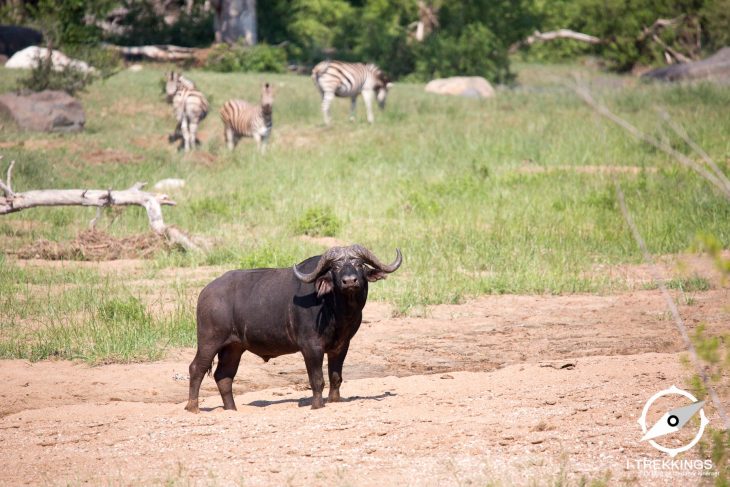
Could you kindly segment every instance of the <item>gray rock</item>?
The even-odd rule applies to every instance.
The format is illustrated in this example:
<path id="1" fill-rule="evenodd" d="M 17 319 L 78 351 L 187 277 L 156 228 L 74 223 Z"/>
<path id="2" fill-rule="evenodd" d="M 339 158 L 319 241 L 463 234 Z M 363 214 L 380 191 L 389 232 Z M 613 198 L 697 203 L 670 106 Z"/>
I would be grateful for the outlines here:
<path id="1" fill-rule="evenodd" d="M 470 77 L 454 77 L 432 80 L 425 86 L 425 91 L 437 94 L 441 94 L 461 96 L 471 98 L 489 98 L 495 96 L 495 91 L 491 85 L 486 79 L 476 76 Z"/>
<path id="2" fill-rule="evenodd" d="M 664 81 L 679 81 L 702 80 L 712 81 L 721 84 L 726 85 L 730 84 L 730 47 L 725 47 L 713 55 L 703 60 L 689 63 L 677 64 L 656 69 L 642 75 L 642 79 L 652 79 Z"/>
<path id="3" fill-rule="evenodd" d="M 62 91 L 53 91 L 48 90 L 28 95 L 20 95 L 13 93 L 0 94 L 0 113 L 14 120 L 21 128 L 33 131 L 56 132 L 74 132 L 83 130 L 85 122 L 85 117 L 82 105 L 79 101 Z"/>

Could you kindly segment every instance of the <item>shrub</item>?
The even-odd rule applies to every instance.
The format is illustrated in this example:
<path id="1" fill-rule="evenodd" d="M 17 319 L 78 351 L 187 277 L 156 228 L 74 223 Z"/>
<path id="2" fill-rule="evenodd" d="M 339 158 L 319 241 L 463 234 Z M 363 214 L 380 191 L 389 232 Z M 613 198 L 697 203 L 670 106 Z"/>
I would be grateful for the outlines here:
<path id="1" fill-rule="evenodd" d="M 456 36 L 437 33 L 429 37 L 421 46 L 417 46 L 416 51 L 415 74 L 418 78 L 427 79 L 451 76 L 482 76 L 494 82 L 507 82 L 513 77 L 509 70 L 509 61 L 507 55 L 507 49 L 487 27 L 480 23 L 471 23 L 464 28 L 460 35 Z"/>
<path id="2" fill-rule="evenodd" d="M 88 73 L 69 65 L 59 70 L 54 70 L 51 58 L 48 56 L 39 58 L 35 66 L 32 68 L 27 76 L 19 78 L 17 83 L 20 90 L 28 90 L 36 92 L 47 90 L 62 90 L 73 96 L 77 91 L 82 91 L 97 77 L 92 73 Z"/>
<path id="3" fill-rule="evenodd" d="M 342 226 L 341 222 L 336 216 L 330 207 L 313 207 L 306 211 L 302 217 L 297 221 L 294 227 L 297 234 L 303 234 L 313 236 L 335 236 Z"/>
<path id="4" fill-rule="evenodd" d="M 213 71 L 224 72 L 273 72 L 277 73 L 284 72 L 286 68 L 286 52 L 284 48 L 263 43 L 253 46 L 247 46 L 240 42 L 233 45 L 221 44 L 214 47 L 206 62 L 206 68 Z"/>

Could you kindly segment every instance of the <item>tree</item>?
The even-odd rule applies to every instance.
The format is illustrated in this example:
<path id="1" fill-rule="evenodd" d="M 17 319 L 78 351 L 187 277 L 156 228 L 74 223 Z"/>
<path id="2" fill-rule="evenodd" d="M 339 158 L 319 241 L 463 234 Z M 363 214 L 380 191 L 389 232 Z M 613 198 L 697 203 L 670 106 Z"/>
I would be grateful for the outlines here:
<path id="1" fill-rule="evenodd" d="M 211 3 L 214 9 L 215 42 L 223 42 L 231 44 L 242 38 L 247 45 L 255 45 L 257 41 L 256 0 L 213 0 Z"/>

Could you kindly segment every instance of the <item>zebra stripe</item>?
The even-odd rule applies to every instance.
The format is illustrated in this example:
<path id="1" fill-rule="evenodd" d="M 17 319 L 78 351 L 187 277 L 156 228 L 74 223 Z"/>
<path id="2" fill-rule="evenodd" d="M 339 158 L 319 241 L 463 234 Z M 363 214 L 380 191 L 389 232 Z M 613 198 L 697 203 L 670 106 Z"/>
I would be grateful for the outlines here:
<path id="1" fill-rule="evenodd" d="M 254 105 L 242 100 L 235 99 L 227 101 L 220 110 L 220 115 L 224 125 L 224 136 L 228 147 L 232 151 L 241 137 L 253 137 L 256 141 L 258 149 L 263 153 L 271 133 L 273 122 L 272 114 L 273 98 L 273 91 L 267 82 L 262 88 L 260 105 Z"/>
<path id="2" fill-rule="evenodd" d="M 381 109 L 384 108 L 388 90 L 392 85 L 386 75 L 375 64 L 349 63 L 331 60 L 319 63 L 312 69 L 312 78 L 322 97 L 322 108 L 325 124 L 329 125 L 330 121 L 329 108 L 334 97 L 351 97 L 351 120 L 355 119 L 356 97 L 362 93 L 366 108 L 368 122 L 373 123 L 372 104 L 372 99 L 376 98 Z"/>

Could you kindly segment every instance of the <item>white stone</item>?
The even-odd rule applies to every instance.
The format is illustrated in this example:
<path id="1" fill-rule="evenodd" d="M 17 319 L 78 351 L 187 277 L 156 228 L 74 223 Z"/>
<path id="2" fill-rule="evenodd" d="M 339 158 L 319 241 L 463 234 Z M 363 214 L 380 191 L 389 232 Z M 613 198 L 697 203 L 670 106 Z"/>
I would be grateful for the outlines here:
<path id="1" fill-rule="evenodd" d="M 425 86 L 425 91 L 430 93 L 468 97 L 477 98 L 489 98 L 495 96 L 495 90 L 487 80 L 482 77 L 473 76 L 471 77 L 454 77 L 432 80 Z"/>
<path id="2" fill-rule="evenodd" d="M 48 49 L 43 47 L 31 46 L 17 52 L 6 62 L 5 67 L 13 69 L 31 69 L 36 66 L 39 58 L 44 58 L 48 56 Z M 86 73 L 95 71 L 96 70 L 83 61 L 72 59 L 59 51 L 53 49 L 51 57 L 54 70 L 61 71 L 65 66 L 70 66 Z"/>

